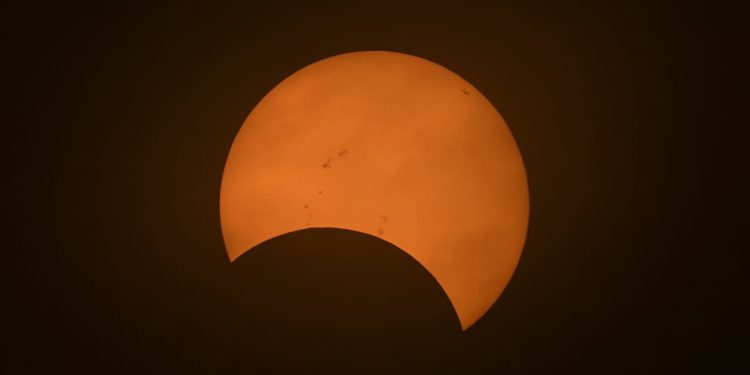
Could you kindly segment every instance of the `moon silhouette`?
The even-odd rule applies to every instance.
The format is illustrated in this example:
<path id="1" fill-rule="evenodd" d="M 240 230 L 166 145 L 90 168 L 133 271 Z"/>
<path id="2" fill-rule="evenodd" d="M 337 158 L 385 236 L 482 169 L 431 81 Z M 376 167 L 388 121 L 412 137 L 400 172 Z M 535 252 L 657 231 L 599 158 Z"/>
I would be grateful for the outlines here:
<path id="1" fill-rule="evenodd" d="M 515 270 L 525 241 L 529 211 L 528 185 L 522 158 L 512 134 L 498 112 L 478 90 L 452 71 L 422 58 L 394 52 L 368 51 L 337 55 L 304 67 L 273 88 L 250 113 L 234 140 L 225 165 L 220 194 L 220 212 L 224 241 L 231 261 L 262 242 L 276 236 L 304 228 L 323 227 L 343 228 L 377 236 L 408 253 L 433 275 L 449 298 L 465 331 L 496 302 Z"/>

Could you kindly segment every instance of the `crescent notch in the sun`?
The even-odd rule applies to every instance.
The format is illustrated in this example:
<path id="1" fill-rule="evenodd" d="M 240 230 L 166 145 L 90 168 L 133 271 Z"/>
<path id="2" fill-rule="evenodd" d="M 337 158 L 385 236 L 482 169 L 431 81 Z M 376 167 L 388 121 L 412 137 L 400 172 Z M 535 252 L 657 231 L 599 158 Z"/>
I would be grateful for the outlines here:
<path id="1" fill-rule="evenodd" d="M 235 138 L 226 163 L 221 187 L 220 204 L 222 229 L 229 258 L 233 260 L 252 247 L 274 236 L 309 227 L 334 227 L 354 230 L 378 236 L 406 251 L 432 273 L 450 299 L 465 330 L 474 323 L 492 306 L 507 284 L 517 264 L 525 241 L 529 210 L 528 186 L 520 152 L 505 122 L 489 101 L 476 89 L 453 72 L 421 58 L 398 53 L 376 51 L 349 53 L 328 58 L 299 70 L 271 90 L 251 112 Z"/>

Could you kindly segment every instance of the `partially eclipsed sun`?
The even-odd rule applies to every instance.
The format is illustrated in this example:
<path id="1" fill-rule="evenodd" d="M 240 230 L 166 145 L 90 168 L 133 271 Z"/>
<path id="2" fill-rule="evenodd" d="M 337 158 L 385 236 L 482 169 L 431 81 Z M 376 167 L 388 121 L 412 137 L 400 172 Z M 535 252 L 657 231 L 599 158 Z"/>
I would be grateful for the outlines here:
<path id="1" fill-rule="evenodd" d="M 272 89 L 251 112 L 235 138 L 226 163 L 220 194 L 221 225 L 230 261 L 269 238 L 308 227 L 332 227 L 348 229 L 378 236 L 410 254 L 434 276 L 451 300 L 464 330 L 476 322 L 496 301 L 516 268 L 525 240 L 529 211 L 528 185 L 520 152 L 504 120 L 485 97 L 461 77 L 439 65 L 417 57 L 393 52 L 370 51 L 344 54 L 328 58 L 301 69 Z"/>

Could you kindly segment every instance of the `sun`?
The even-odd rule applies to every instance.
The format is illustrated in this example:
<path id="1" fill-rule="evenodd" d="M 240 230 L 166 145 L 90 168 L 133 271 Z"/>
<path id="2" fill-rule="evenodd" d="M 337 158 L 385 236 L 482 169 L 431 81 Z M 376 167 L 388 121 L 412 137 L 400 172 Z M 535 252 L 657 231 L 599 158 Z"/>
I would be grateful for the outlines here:
<path id="1" fill-rule="evenodd" d="M 250 113 L 234 140 L 224 170 L 220 199 L 222 228 L 229 257 L 232 261 L 250 248 L 277 235 L 311 227 L 331 227 L 349 229 L 377 236 L 406 251 L 435 276 L 452 302 L 464 330 L 477 321 L 498 298 L 516 268 L 525 240 L 529 211 L 528 185 L 521 155 L 509 128 L 494 107 L 477 89 L 452 71 L 422 58 L 394 52 L 368 51 L 334 56 L 304 67 L 273 88 Z"/>

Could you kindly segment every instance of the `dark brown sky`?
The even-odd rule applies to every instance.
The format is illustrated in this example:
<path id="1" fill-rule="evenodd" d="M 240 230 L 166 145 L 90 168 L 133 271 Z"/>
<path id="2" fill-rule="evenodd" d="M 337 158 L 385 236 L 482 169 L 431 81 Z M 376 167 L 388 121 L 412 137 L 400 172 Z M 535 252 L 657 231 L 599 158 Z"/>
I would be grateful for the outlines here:
<path id="1" fill-rule="evenodd" d="M 3 365 L 18 373 L 37 368 L 49 373 L 130 373 L 233 370 L 216 364 L 219 348 L 234 346 L 216 306 L 232 306 L 224 278 L 233 271 L 226 259 L 219 226 L 218 197 L 222 168 L 234 135 L 258 99 L 289 74 L 324 57 L 357 50 L 390 50 L 420 56 L 449 68 L 473 84 L 495 105 L 513 132 L 526 163 L 531 196 L 531 217 L 527 244 L 517 272 L 497 304 L 460 339 L 445 371 L 457 373 L 677 373 L 696 369 L 708 372 L 746 368 L 738 342 L 748 323 L 739 306 L 747 300 L 740 254 L 746 249 L 739 206 L 734 197 L 746 165 L 741 160 L 748 137 L 746 116 L 748 36 L 741 9 L 725 5 L 688 6 L 680 2 L 586 6 L 445 3 L 370 2 L 353 5 L 327 3 L 227 6 L 208 4 L 156 9 L 150 6 L 41 5 L 4 11 L 4 92 L 11 98 L 3 115 L 3 209 L 7 221 L 3 262 L 10 293 L 4 293 Z M 392 332 L 410 332 L 408 323 L 401 323 Z M 313 326 L 312 333 L 325 336 L 325 328 Z M 368 361 L 388 361 L 383 353 Z M 235 364 L 252 370 L 253 363 Z"/>

